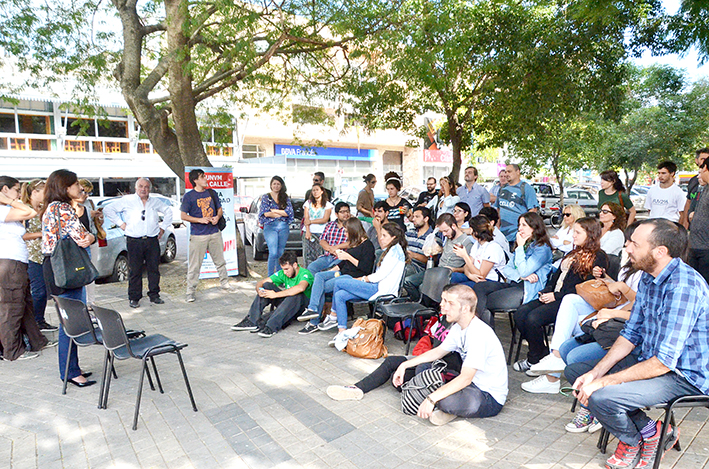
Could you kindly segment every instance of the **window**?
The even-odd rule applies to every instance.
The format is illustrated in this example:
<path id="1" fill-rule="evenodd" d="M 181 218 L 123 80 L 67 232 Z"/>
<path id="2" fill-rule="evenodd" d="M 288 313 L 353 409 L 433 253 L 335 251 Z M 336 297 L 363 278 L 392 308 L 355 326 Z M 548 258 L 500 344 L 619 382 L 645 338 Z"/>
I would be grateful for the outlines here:
<path id="1" fill-rule="evenodd" d="M 14 114 L 0 114 L 0 133 L 16 133 L 15 123 L 15 119 Z"/>
<path id="2" fill-rule="evenodd" d="M 20 128 L 20 133 L 29 134 L 51 134 L 50 117 L 47 116 L 18 115 L 18 119 Z"/>
<path id="3" fill-rule="evenodd" d="M 128 138 L 127 121 L 105 120 L 98 120 L 98 131 L 100 137 Z"/>
<path id="4" fill-rule="evenodd" d="M 260 145 L 256 144 L 244 144 L 242 147 L 242 158 L 246 159 L 247 158 L 256 158 L 265 157 L 265 151 Z"/>
<path id="5" fill-rule="evenodd" d="M 66 128 L 67 135 L 78 136 L 78 135 L 85 136 L 96 136 L 95 121 L 92 119 L 84 119 L 68 118 L 67 121 L 67 130 Z"/>

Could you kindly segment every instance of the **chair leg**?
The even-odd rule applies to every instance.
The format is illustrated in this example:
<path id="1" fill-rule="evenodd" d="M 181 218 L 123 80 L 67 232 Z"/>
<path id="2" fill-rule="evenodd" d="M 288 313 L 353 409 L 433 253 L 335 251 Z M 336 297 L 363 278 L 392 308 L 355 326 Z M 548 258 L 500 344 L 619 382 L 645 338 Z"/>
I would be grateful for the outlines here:
<path id="1" fill-rule="evenodd" d="M 673 409 L 670 413 L 670 424 L 674 427 L 676 428 L 675 417 Z M 674 447 L 675 450 L 681 452 L 680 440 L 678 438 L 676 443 Z"/>
<path id="2" fill-rule="evenodd" d="M 65 367 L 65 371 L 63 383 L 62 394 L 65 395 L 66 393 L 67 386 L 68 382 L 68 375 L 69 367 L 71 356 L 73 339 L 69 338 L 69 346 Z"/>
<path id="3" fill-rule="evenodd" d="M 155 375 L 155 376 L 159 391 L 164 394 L 164 392 L 158 372 L 155 362 L 154 357 L 150 356 L 150 360 L 152 364 Z"/>
<path id="4" fill-rule="evenodd" d="M 146 365 L 146 372 L 149 384 L 150 387 L 152 391 L 155 391 L 156 389 L 154 385 L 150 371 L 149 366 Z"/>
<path id="5" fill-rule="evenodd" d="M 147 362 L 145 358 L 142 361 L 142 366 L 137 393 L 133 425 L 132 429 L 137 431 L 137 423 L 139 415 L 140 404 L 142 395 L 142 391 L 145 374 L 148 368 Z"/>
<path id="6" fill-rule="evenodd" d="M 198 411 L 187 375 L 181 355 L 180 351 L 176 349 L 176 352 L 185 382 L 192 406 L 193 410 L 196 412 Z"/>
<path id="7" fill-rule="evenodd" d="M 576 412 L 576 408 L 578 401 L 575 397 L 574 399 L 571 407 L 571 412 L 574 413 Z"/>
<path id="8" fill-rule="evenodd" d="M 511 331 L 511 340 L 510 345 L 507 362 L 508 366 L 512 364 L 512 358 L 516 341 L 517 335 L 515 326 L 514 321 L 513 313 L 508 311 L 508 315 Z"/>
<path id="9" fill-rule="evenodd" d="M 107 405 L 110 388 L 110 386 L 112 375 L 111 373 L 108 373 L 106 379 L 105 389 L 103 395 L 103 409 L 107 409 Z M 113 354 L 110 354 L 110 366 L 112 370 L 114 366 L 114 360 L 115 358 Z"/>
<path id="10" fill-rule="evenodd" d="M 109 362 L 109 351 L 105 350 L 104 360 L 100 386 L 98 402 L 98 408 L 101 409 L 103 408 L 103 398 L 107 376 L 106 377 L 107 373 L 110 373 Z"/>
<path id="11" fill-rule="evenodd" d="M 603 427 L 599 436 L 599 440 L 598 441 L 597 446 L 601 453 L 604 454 L 606 453 L 608 441 L 609 441 L 610 433 Z"/>

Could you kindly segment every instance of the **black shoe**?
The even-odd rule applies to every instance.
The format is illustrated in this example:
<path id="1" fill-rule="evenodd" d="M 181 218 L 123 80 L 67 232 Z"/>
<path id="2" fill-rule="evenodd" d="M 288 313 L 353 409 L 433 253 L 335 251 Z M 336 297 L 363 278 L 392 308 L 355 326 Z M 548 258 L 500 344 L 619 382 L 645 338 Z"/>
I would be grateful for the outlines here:
<path id="1" fill-rule="evenodd" d="M 249 318 L 247 317 L 237 324 L 233 325 L 230 330 L 237 331 L 258 331 L 258 326 L 252 322 L 251 322 Z"/>
<path id="2" fill-rule="evenodd" d="M 96 384 L 96 381 L 92 380 L 87 380 L 87 381 L 82 383 L 82 382 L 75 381 L 74 379 L 69 379 L 68 382 L 80 388 L 92 386 L 92 385 Z"/>
<path id="3" fill-rule="evenodd" d="M 304 335 L 310 334 L 315 332 L 319 330 L 317 326 L 318 325 L 316 325 L 312 323 L 307 323 L 305 327 L 298 332 L 299 334 Z"/>
<path id="4" fill-rule="evenodd" d="M 159 297 L 151 298 L 150 301 L 151 303 L 158 304 L 163 304 L 165 303 L 163 299 L 162 299 L 158 296 Z"/>
<path id="5" fill-rule="evenodd" d="M 45 321 L 42 321 L 38 323 L 38 324 L 41 331 L 57 331 L 59 327 L 51 325 Z"/>
<path id="6" fill-rule="evenodd" d="M 266 326 L 257 333 L 261 337 L 268 338 L 272 337 L 275 333 L 269 326 Z"/>
<path id="7" fill-rule="evenodd" d="M 90 378 L 88 377 L 92 376 L 92 372 L 86 372 L 81 375 L 85 378 Z"/>
<path id="8" fill-rule="evenodd" d="M 139 300 L 130 300 L 129 303 L 130 307 L 133 308 L 138 308 L 140 305 Z"/>

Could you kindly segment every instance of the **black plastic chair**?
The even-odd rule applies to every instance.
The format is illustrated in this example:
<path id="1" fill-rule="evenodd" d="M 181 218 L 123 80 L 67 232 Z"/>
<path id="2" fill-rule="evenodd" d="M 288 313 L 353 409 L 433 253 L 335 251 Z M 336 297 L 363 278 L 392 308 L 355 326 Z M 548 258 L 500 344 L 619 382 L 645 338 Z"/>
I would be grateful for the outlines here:
<path id="1" fill-rule="evenodd" d="M 524 296 L 524 291 L 517 288 L 510 288 L 493 292 L 489 295 L 487 300 L 488 308 L 491 311 L 493 318 L 495 314 L 504 314 L 508 316 L 511 332 L 511 338 L 507 362 L 508 366 L 512 364 L 512 358 L 515 352 L 515 345 L 517 349 L 515 361 L 519 359 L 522 339 L 517 332 L 514 318 L 514 314 L 519 306 L 521 306 Z"/>
<path id="2" fill-rule="evenodd" d="M 417 302 L 412 302 L 407 298 L 398 298 L 384 304 L 380 304 L 376 310 L 382 314 L 387 318 L 391 318 L 402 321 L 408 318 L 411 322 L 410 330 L 406 342 L 406 354 L 408 355 L 416 321 L 416 318 L 429 317 L 438 313 L 438 310 L 424 305 L 425 297 L 440 305 L 443 290 L 445 286 L 449 284 L 451 276 L 451 270 L 444 267 L 436 267 L 425 271 L 423 282 L 420 289 L 420 300 Z"/>
<path id="3" fill-rule="evenodd" d="M 136 401 L 133 425 L 133 430 L 137 430 L 137 423 L 138 419 L 144 379 L 146 371 L 149 375 L 148 360 L 152 363 L 160 393 L 164 393 L 154 360 L 155 356 L 170 353 L 176 354 L 179 362 L 193 410 L 198 412 L 180 351 L 188 345 L 179 343 L 157 333 L 133 340 L 129 340 L 120 314 L 115 311 L 93 305 L 94 312 L 103 335 L 103 343 L 106 349 L 110 354 L 110 366 L 113 366 L 114 359 L 123 360 L 132 358 L 141 360 L 142 366 L 138 387 Z M 103 378 L 105 382 L 104 402 L 103 408 L 106 408 L 110 389 L 111 375 L 104 366 Z"/>
<path id="4" fill-rule="evenodd" d="M 615 255 L 608 255 L 609 263 L 608 268 L 606 272 L 612 279 L 617 280 L 620 272 L 621 266 L 621 260 L 619 256 Z"/>
<path id="5" fill-rule="evenodd" d="M 649 407 L 647 409 L 663 409 L 665 412 L 661 429 L 661 434 L 653 467 L 653 469 L 659 469 L 662 457 L 669 424 L 676 427 L 674 413 L 674 409 L 679 408 L 687 408 L 704 407 L 709 409 L 709 396 L 705 395 L 690 395 L 675 398 L 668 402 Z M 602 428 L 597 445 L 602 454 L 605 454 L 610 434 L 605 428 Z M 679 438 L 674 446 L 674 449 L 681 452 L 681 448 Z"/>

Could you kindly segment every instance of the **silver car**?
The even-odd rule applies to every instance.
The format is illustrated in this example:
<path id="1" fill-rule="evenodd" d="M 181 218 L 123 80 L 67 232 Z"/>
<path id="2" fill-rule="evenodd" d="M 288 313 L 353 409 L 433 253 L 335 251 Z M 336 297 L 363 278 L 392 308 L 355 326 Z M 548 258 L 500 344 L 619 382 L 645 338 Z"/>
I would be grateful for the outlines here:
<path id="1" fill-rule="evenodd" d="M 258 216 L 261 203 L 261 196 L 254 198 L 248 210 L 242 207 L 246 243 L 251 245 L 254 260 L 265 260 L 268 254 L 268 250 L 263 233 L 263 229 L 258 220 Z M 286 250 L 302 252 L 301 222 L 303 215 L 303 210 L 304 198 L 291 198 L 291 202 L 294 210 L 294 220 L 290 223 L 289 230 L 289 236 L 286 245 Z"/>
<path id="2" fill-rule="evenodd" d="M 99 278 L 106 278 L 112 282 L 121 282 L 128 279 L 128 265 L 126 239 L 123 231 L 109 220 L 105 219 L 103 225 L 106 235 L 106 240 L 99 240 L 91 246 L 92 262 L 99 272 Z M 169 226 L 159 241 L 160 247 L 161 261 L 165 263 L 173 262 L 177 253 L 177 245 L 173 226 Z M 116 198 L 100 201 L 97 207 L 102 208 L 118 199 Z"/>

